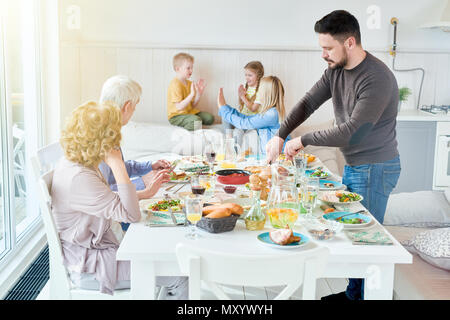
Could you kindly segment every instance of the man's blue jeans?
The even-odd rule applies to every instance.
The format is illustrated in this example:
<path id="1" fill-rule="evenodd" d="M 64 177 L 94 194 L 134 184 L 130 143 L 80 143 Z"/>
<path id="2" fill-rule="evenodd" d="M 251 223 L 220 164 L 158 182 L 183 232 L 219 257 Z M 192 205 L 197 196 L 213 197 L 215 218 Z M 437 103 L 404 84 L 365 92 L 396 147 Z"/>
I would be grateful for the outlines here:
<path id="1" fill-rule="evenodd" d="M 396 158 L 382 163 L 367 164 L 356 166 L 345 166 L 342 183 L 346 185 L 349 191 L 358 193 L 363 196 L 362 206 L 366 207 L 379 223 L 383 223 L 388 199 L 390 194 L 395 187 L 399 178 L 401 169 L 399 155 Z M 349 279 L 349 284 L 346 291 L 347 297 L 352 300 L 359 300 L 364 299 L 364 279 Z"/>

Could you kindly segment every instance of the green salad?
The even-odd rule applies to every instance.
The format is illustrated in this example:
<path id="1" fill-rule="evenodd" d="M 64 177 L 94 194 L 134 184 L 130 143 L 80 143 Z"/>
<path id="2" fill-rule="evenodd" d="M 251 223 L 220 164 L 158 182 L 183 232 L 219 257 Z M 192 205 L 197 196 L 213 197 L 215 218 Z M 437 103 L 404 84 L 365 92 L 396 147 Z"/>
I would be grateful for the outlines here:
<path id="1" fill-rule="evenodd" d="M 358 218 L 352 218 L 340 217 L 335 220 L 337 221 L 346 224 L 361 224 L 366 222 L 362 219 Z"/>
<path id="2" fill-rule="evenodd" d="M 361 200 L 361 196 L 355 193 L 350 193 L 352 192 L 347 193 L 343 193 L 337 192 L 336 195 L 339 199 L 339 202 L 350 202 L 357 201 Z"/>
<path id="3" fill-rule="evenodd" d="M 312 173 L 309 175 L 312 177 L 316 177 L 323 178 L 328 177 L 328 173 L 322 170 L 322 169 L 318 169 L 316 170 Z"/>

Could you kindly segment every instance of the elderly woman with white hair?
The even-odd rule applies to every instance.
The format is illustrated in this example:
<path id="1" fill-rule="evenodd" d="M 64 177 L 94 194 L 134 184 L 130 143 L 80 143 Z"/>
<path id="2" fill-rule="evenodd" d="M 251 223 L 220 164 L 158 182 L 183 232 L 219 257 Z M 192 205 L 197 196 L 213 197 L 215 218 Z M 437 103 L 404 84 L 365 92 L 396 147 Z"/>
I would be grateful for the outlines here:
<path id="1" fill-rule="evenodd" d="M 121 75 L 116 75 L 106 80 L 102 88 L 101 95 L 99 101 L 101 104 L 106 103 L 116 107 L 120 110 L 123 126 L 127 124 L 131 118 L 140 99 L 142 92 L 142 88 L 138 83 L 127 76 Z M 155 194 L 149 191 L 149 187 L 156 183 L 159 187 L 158 183 L 162 178 L 164 183 L 170 180 L 166 169 L 170 168 L 170 163 L 165 160 L 159 160 L 155 162 L 148 161 L 144 162 L 139 162 L 132 160 L 126 160 L 125 165 L 130 178 L 136 178 L 131 181 L 136 185 L 139 200 L 149 198 Z M 116 183 L 111 170 L 105 162 L 100 164 L 99 168 L 106 180 L 113 190 L 117 190 Z M 157 189 L 155 186 L 152 190 Z M 153 170 L 159 172 L 151 172 Z"/>
<path id="2" fill-rule="evenodd" d="M 130 261 L 116 261 L 116 254 L 121 240 L 114 232 L 112 226 L 118 222 L 140 222 L 141 215 L 135 186 L 131 182 L 119 149 L 121 137 L 122 116 L 118 108 L 105 104 L 99 105 L 94 102 L 88 102 L 73 111 L 62 132 L 60 142 L 64 152 L 64 156 L 55 167 L 51 189 L 52 203 L 52 212 L 61 242 L 65 265 L 74 285 L 83 289 L 98 290 L 107 294 L 113 294 L 114 289 L 130 288 Z M 171 277 L 157 277 L 157 284 L 168 287 L 169 299 L 187 299 L 187 278 Z M 117 193 L 112 191 L 99 171 L 98 166 L 103 160 L 110 168 L 117 184 Z"/>

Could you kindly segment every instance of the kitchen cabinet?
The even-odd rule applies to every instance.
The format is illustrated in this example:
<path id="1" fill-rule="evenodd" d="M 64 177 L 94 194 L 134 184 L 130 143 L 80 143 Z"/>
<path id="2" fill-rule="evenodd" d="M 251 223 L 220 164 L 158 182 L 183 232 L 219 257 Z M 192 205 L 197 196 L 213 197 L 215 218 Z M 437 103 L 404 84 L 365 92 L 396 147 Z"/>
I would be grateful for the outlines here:
<path id="1" fill-rule="evenodd" d="M 397 134 L 398 148 L 400 155 L 401 166 L 402 168 L 399 180 L 393 193 L 406 192 L 411 192 L 425 190 L 432 190 L 433 186 L 433 181 L 434 163 L 436 140 L 436 121 L 397 121 Z"/>

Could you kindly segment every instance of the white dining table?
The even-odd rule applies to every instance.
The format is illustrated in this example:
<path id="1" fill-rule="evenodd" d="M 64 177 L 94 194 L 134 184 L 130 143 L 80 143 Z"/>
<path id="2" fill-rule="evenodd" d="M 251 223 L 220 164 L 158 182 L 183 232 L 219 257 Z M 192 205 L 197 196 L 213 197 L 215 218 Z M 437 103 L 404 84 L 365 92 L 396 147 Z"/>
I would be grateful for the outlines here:
<path id="1" fill-rule="evenodd" d="M 117 260 L 130 261 L 131 267 L 131 299 L 155 299 L 155 276 L 182 276 L 176 257 L 175 248 L 178 243 L 187 243 L 211 250 L 250 256 L 255 255 L 281 255 L 290 254 L 291 250 L 273 248 L 266 245 L 257 239 L 258 234 L 272 230 L 268 220 L 263 231 L 248 231 L 243 220 L 239 218 L 233 231 L 215 234 L 198 229 L 200 238 L 196 240 L 191 240 L 185 237 L 189 227 L 180 226 L 174 227 L 150 227 L 146 225 L 145 216 L 143 212 L 141 221 L 130 225 L 121 243 L 116 256 Z M 355 245 L 343 232 L 328 240 L 314 240 L 301 223 L 303 221 L 300 217 L 293 228 L 293 230 L 309 237 L 309 243 L 294 250 L 308 250 L 317 246 L 325 246 L 331 252 L 322 278 L 364 278 L 364 299 L 369 300 L 391 300 L 393 296 L 394 270 L 396 264 L 412 264 L 412 255 L 374 219 L 367 228 L 381 228 L 393 241 L 393 245 Z M 318 204 L 313 213 L 318 216 L 323 213 Z M 352 204 L 352 210 L 365 208 L 360 204 Z M 188 191 L 190 185 L 186 185 L 182 191 Z"/>

